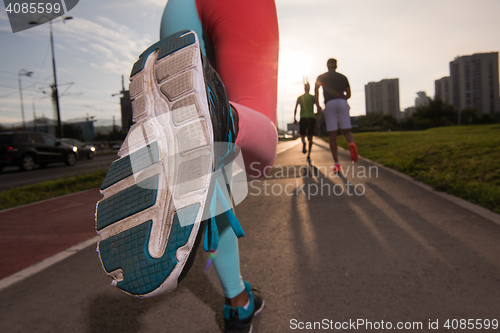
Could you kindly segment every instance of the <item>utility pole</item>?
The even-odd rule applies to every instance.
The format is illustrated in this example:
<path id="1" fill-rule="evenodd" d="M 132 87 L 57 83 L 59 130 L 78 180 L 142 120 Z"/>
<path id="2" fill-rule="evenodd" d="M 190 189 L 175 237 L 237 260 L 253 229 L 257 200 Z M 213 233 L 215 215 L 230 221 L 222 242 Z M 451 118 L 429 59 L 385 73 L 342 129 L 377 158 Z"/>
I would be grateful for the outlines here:
<path id="1" fill-rule="evenodd" d="M 25 122 L 24 107 L 23 102 L 22 91 L 21 76 L 25 76 L 30 77 L 33 73 L 34 72 L 23 70 L 25 69 L 21 69 L 18 73 L 18 78 L 19 90 L 20 100 L 21 110 L 22 116 L 23 130 L 26 130 Z"/>
<path id="2" fill-rule="evenodd" d="M 35 104 L 33 101 L 32 104 L 33 117 L 34 121 L 34 131 L 37 131 L 36 117 L 35 108 Z"/>
<path id="3" fill-rule="evenodd" d="M 59 102 L 59 98 L 57 80 L 55 60 L 54 49 L 54 43 L 52 27 L 52 21 L 49 21 L 50 40 L 51 48 L 52 62 L 53 74 L 54 84 L 51 86 L 52 90 L 52 96 L 56 110 L 57 120 L 57 127 L 56 135 L 59 139 L 63 136 L 63 132 L 61 124 L 60 107 Z M 66 20 L 74 19 L 70 16 L 67 16 L 61 19 L 64 24 Z M 38 21 L 31 21 L 30 24 L 38 24 Z"/>
<path id="4" fill-rule="evenodd" d="M 52 56 L 52 63 L 54 83 L 52 87 L 52 97 L 53 97 L 56 109 L 57 117 L 57 130 L 56 135 L 59 139 L 60 138 L 64 135 L 63 134 L 61 123 L 60 110 L 58 90 L 57 82 L 56 69 L 54 53 L 54 47 L 52 27 L 52 21 L 49 21 L 50 33 L 51 52 Z"/>

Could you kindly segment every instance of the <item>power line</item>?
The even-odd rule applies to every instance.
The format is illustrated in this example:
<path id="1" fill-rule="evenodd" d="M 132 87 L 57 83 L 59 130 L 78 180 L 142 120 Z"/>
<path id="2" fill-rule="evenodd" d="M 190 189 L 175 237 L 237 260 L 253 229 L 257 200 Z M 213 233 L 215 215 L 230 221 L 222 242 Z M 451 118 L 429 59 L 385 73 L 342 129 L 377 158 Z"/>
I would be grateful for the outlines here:
<path id="1" fill-rule="evenodd" d="M 8 82 L 12 82 L 17 83 L 15 78 L 1 77 L 0 76 L 0 80 Z"/>
<path id="2" fill-rule="evenodd" d="M 48 54 L 50 47 L 50 43 L 47 43 L 47 45 L 43 59 L 38 70 L 39 71 L 34 74 L 36 75 L 34 79 L 35 83 L 39 83 L 44 84 L 42 83 L 48 79 L 49 78 L 46 78 L 42 80 L 40 77 L 42 74 L 42 69 L 44 66 L 47 59 Z M 32 91 L 31 94 L 28 96 L 32 97 Z"/>
<path id="3" fill-rule="evenodd" d="M 104 95 L 109 95 L 107 96 L 111 95 L 111 92 L 106 92 L 100 89 L 93 88 L 80 83 L 75 83 L 75 85 L 78 85 L 84 87 L 84 88 L 92 90 L 100 93 Z"/>
<path id="4" fill-rule="evenodd" d="M 9 74 L 17 77 L 17 73 L 13 73 L 1 70 L 0 71 L 1 72 L 7 74 Z"/>
<path id="5" fill-rule="evenodd" d="M 6 97 L 10 95 L 12 95 L 13 91 L 4 95 L 0 95 L 0 98 Z"/>
<path id="6" fill-rule="evenodd" d="M 0 87 L 11 88 L 12 88 L 12 85 L 5 85 L 0 83 Z"/>

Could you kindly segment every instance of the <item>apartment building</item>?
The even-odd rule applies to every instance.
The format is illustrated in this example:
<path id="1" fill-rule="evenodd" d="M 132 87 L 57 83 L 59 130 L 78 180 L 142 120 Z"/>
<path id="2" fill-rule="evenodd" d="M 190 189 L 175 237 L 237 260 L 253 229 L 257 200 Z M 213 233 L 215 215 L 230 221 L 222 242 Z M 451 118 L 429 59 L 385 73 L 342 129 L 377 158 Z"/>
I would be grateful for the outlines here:
<path id="1" fill-rule="evenodd" d="M 452 104 L 451 89 L 451 81 L 449 76 L 447 76 L 440 79 L 436 80 L 435 81 L 435 92 L 434 99 L 439 99 L 445 103 L 448 104 Z"/>
<path id="2" fill-rule="evenodd" d="M 498 52 L 482 53 L 457 57 L 454 61 L 450 62 L 451 104 L 458 110 L 462 110 L 466 108 L 475 108 L 479 114 L 491 114 L 500 112 L 499 71 Z"/>
<path id="3" fill-rule="evenodd" d="M 418 92 L 417 91 L 417 96 L 415 99 L 415 108 L 427 106 L 431 101 L 430 97 L 427 96 L 426 92 L 422 91 Z"/>
<path id="4" fill-rule="evenodd" d="M 378 82 L 370 82 L 365 85 L 365 93 L 366 113 L 377 113 L 390 115 L 398 119 L 401 113 L 400 108 L 399 83 L 399 78 L 393 79 L 385 79 Z"/>

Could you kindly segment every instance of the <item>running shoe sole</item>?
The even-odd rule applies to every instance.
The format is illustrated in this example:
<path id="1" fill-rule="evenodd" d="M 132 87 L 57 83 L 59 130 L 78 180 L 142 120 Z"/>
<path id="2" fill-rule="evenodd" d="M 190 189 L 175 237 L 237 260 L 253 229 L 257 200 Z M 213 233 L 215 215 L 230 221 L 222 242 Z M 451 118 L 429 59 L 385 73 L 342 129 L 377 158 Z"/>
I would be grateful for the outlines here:
<path id="1" fill-rule="evenodd" d="M 133 123 L 118 153 L 120 158 L 112 163 L 101 186 L 102 199 L 98 203 L 96 209 L 96 229 L 101 238 L 97 247 L 103 269 L 113 280 L 112 284 L 128 294 L 137 297 L 149 297 L 174 290 L 189 268 L 203 231 L 202 217 L 210 188 L 213 163 L 213 132 L 209 112 L 202 60 L 198 38 L 193 31 L 181 31 L 154 44 L 142 53 L 132 69 L 129 88 L 133 112 Z"/>

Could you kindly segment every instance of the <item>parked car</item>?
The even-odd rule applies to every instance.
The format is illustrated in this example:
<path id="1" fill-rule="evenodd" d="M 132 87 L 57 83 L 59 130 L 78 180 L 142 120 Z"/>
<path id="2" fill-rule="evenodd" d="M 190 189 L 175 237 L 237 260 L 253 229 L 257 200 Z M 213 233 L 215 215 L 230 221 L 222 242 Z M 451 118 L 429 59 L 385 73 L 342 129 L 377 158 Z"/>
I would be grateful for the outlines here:
<path id="1" fill-rule="evenodd" d="M 6 166 L 19 166 L 22 170 L 27 171 L 32 170 L 37 164 L 43 167 L 50 163 L 63 162 L 70 166 L 76 164 L 76 148 L 63 143 L 51 135 L 41 132 L 21 132 L 0 132 L 0 171 Z"/>
<path id="2" fill-rule="evenodd" d="M 81 159 L 82 158 L 92 159 L 94 157 L 96 148 L 92 145 L 88 145 L 76 139 L 66 138 L 62 138 L 61 141 L 66 144 L 69 145 L 73 146 L 77 148 L 77 157 Z"/>

